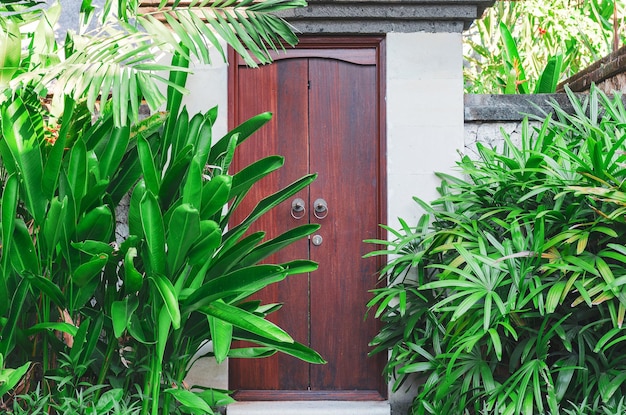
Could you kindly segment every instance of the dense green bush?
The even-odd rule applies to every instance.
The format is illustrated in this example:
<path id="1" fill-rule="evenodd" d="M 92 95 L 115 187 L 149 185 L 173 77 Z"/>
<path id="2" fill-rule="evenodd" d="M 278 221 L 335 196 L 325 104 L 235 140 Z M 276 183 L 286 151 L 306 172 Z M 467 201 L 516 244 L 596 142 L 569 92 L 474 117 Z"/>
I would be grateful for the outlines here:
<path id="1" fill-rule="evenodd" d="M 394 379 L 394 391 L 418 378 L 418 391 L 412 407 L 412 414 L 500 414 L 623 413 L 622 395 L 626 389 L 626 331 L 623 327 L 626 305 L 626 235 L 625 230 L 626 188 L 626 111 L 620 98 L 610 98 L 595 90 L 582 102 L 570 95 L 575 112 L 571 115 L 555 106 L 554 113 L 535 129 L 525 122 L 519 147 L 505 136 L 502 151 L 478 145 L 476 160 L 466 156 L 458 163 L 459 177 L 441 174 L 440 197 L 430 204 L 415 199 L 424 213 L 414 227 L 403 221 L 401 229 L 388 228 L 393 241 L 370 241 L 384 244 L 389 250 L 375 251 L 369 255 L 391 255 L 380 277 L 391 285 L 376 290 L 369 305 L 383 323 L 383 328 L 372 343 L 376 352 L 392 350 L 385 374 Z"/>
<path id="2" fill-rule="evenodd" d="M 316 352 L 292 339 L 286 332 L 265 318 L 281 304 L 262 304 L 248 298 L 267 286 L 293 275 L 315 271 L 317 264 L 307 259 L 275 264 L 265 262 L 270 255 L 319 229 L 315 224 L 296 227 L 270 240 L 263 231 L 250 232 L 252 225 L 267 212 L 309 185 L 316 175 L 307 175 L 265 197 L 238 223 L 231 216 L 254 185 L 284 165 L 282 156 L 267 156 L 234 173 L 229 167 L 240 145 L 271 119 L 271 113 L 259 114 L 221 137 L 212 136 L 218 108 L 191 115 L 181 103 L 192 56 L 208 58 L 211 36 L 200 36 L 212 26 L 235 50 L 244 51 L 247 62 L 252 60 L 243 44 L 262 62 L 271 49 L 297 40 L 286 23 L 270 12 L 304 4 L 298 0 L 216 2 L 202 11 L 217 14 L 192 21 L 193 6 L 162 10 L 177 33 L 189 33 L 180 46 L 154 16 L 134 16 L 171 40 L 175 49 L 171 66 L 152 63 L 153 42 L 167 47 L 156 34 L 118 21 L 118 26 L 130 29 L 128 35 L 68 38 L 62 60 L 52 33 L 53 15 L 60 13 L 58 3 L 46 11 L 39 2 L 21 0 L 0 3 L 0 38 L 13 40 L 0 48 L 0 62 L 5 62 L 0 78 L 0 407 L 1 413 L 114 415 L 211 414 L 214 407 L 232 402 L 227 392 L 184 383 L 185 378 L 202 345 L 212 342 L 209 354 L 220 364 L 227 358 L 257 358 L 283 352 L 314 364 L 325 362 Z M 166 110 L 139 122 L 138 107 L 142 100 L 154 107 L 163 102 Z M 130 13 L 138 8 L 138 1 L 120 1 L 118 11 Z M 168 85 L 165 97 L 144 70 Z M 233 340 L 252 341 L 253 347 L 233 347 Z M 31 33 L 27 23 L 39 18 L 40 25 Z M 168 80 L 153 72 L 155 68 L 168 71 Z M 128 232 L 117 232 L 119 223 L 128 224 Z M 84 1 L 83 15 L 90 10 L 90 1 Z M 45 97 L 55 89 L 51 105 Z M 226 6 L 228 20 L 219 13 Z M 49 67 L 38 61 L 44 55 Z M 99 100 L 99 112 L 92 110 Z"/>
<path id="3" fill-rule="evenodd" d="M 464 34 L 464 67 L 465 89 L 466 93 L 540 93 L 551 92 L 557 82 L 574 75 L 595 61 L 607 55 L 626 40 L 626 3 L 619 0 L 529 0 L 519 1 L 497 0 L 493 6 L 486 9 L 484 15 L 475 21 Z"/>

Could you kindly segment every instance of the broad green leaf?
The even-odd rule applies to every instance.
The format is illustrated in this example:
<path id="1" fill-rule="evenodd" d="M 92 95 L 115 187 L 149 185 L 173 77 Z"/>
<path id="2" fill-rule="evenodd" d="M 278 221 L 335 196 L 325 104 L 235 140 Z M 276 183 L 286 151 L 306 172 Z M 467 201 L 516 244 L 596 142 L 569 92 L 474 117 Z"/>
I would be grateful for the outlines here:
<path id="1" fill-rule="evenodd" d="M 134 293 L 140 290 L 143 284 L 143 277 L 141 273 L 137 271 L 134 265 L 134 259 L 137 255 L 137 249 L 134 247 L 130 247 L 127 251 L 124 258 L 124 289 L 126 294 Z"/>
<path id="2" fill-rule="evenodd" d="M 141 204 L 140 203 L 143 199 L 146 192 L 146 188 L 144 180 L 140 180 L 135 187 L 132 192 L 131 196 L 128 216 L 129 234 L 139 236 L 143 235 L 143 231 L 141 219 L 140 208 Z"/>
<path id="3" fill-rule="evenodd" d="M 206 275 L 209 280 L 223 275 L 234 269 L 240 268 L 239 266 L 241 259 L 254 249 L 265 236 L 265 232 L 256 232 L 247 236 L 239 241 L 231 247 L 227 249 L 223 247 L 219 252 L 217 257 L 213 260 L 211 266 Z"/>
<path id="4" fill-rule="evenodd" d="M 233 177 L 232 189 L 230 194 L 229 199 L 236 197 L 240 199 L 249 191 L 252 186 L 264 177 L 283 166 L 284 164 L 284 158 L 279 156 L 269 156 L 253 163 L 236 173 Z"/>
<path id="5" fill-rule="evenodd" d="M 255 359 L 260 358 L 269 357 L 275 354 L 276 350 L 270 347 L 248 347 L 246 348 L 238 348 L 230 349 L 229 352 L 228 357 L 233 358 L 251 358 Z"/>
<path id="6" fill-rule="evenodd" d="M 96 404 L 96 409 L 97 413 L 106 413 L 112 410 L 118 406 L 118 403 L 122 401 L 124 396 L 124 390 L 120 388 L 116 388 L 108 390 L 101 395 Z"/>
<path id="7" fill-rule="evenodd" d="M 76 230 L 76 240 L 79 241 L 92 240 L 104 242 L 109 242 L 111 238 L 114 226 L 113 216 L 110 209 L 106 206 L 102 205 L 93 209 L 84 216 L 78 223 Z"/>
<path id="8" fill-rule="evenodd" d="M 158 198 L 163 206 L 169 206 L 174 202 L 175 198 L 178 198 L 181 192 L 181 186 L 188 171 L 193 155 L 193 147 L 189 145 L 182 149 L 176 158 L 168 168 L 163 177 Z"/>
<path id="9" fill-rule="evenodd" d="M 195 143 L 195 151 L 194 160 L 201 166 L 207 165 L 208 161 L 209 154 L 211 150 L 212 138 L 212 126 L 213 124 L 209 118 L 210 113 L 207 113 L 198 133 L 197 139 Z"/>
<path id="10" fill-rule="evenodd" d="M 212 389 L 206 389 L 200 392 L 195 393 L 204 400 L 209 406 L 214 407 L 225 406 L 231 403 L 234 403 L 235 401 L 228 393 L 223 391 Z"/>
<path id="11" fill-rule="evenodd" d="M 327 363 L 322 356 L 313 350 L 297 342 L 289 343 L 291 342 L 279 342 L 250 333 L 243 332 L 239 330 L 235 330 L 233 334 L 234 339 L 249 341 L 265 346 L 266 346 L 281 352 L 295 357 L 309 363 L 318 364 L 323 364 Z"/>
<path id="12" fill-rule="evenodd" d="M 222 230 L 216 222 L 209 220 L 202 220 L 200 223 L 200 230 L 201 234 L 196 243 L 189 249 L 188 254 L 189 264 L 193 266 L 210 261 L 215 251 L 220 245 L 222 234 Z"/>
<path id="13" fill-rule="evenodd" d="M 563 56 L 560 54 L 555 56 L 551 56 L 548 61 L 536 84 L 534 92 L 535 94 L 546 93 L 555 93 L 561 75 L 563 60 Z"/>
<path id="14" fill-rule="evenodd" d="M 4 396 L 11 390 L 16 387 L 25 375 L 29 368 L 30 368 L 31 362 L 28 362 L 16 369 L 5 369 L 4 367 L 0 368 L 0 396 Z"/>
<path id="15" fill-rule="evenodd" d="M 167 278 L 160 274 L 156 274 L 149 277 L 149 278 L 154 284 L 160 297 L 163 301 L 173 328 L 177 331 L 180 327 L 181 321 L 181 315 L 177 297 L 173 285 Z"/>
<path id="16" fill-rule="evenodd" d="M 296 260 L 281 264 L 279 265 L 287 271 L 287 275 L 292 275 L 312 272 L 317 270 L 319 267 L 318 263 L 308 260 Z"/>
<path id="17" fill-rule="evenodd" d="M 11 239 L 12 245 L 10 252 L 12 253 L 10 259 L 13 267 L 18 274 L 21 274 L 27 271 L 34 275 L 40 275 L 39 269 L 40 269 L 39 261 L 33 240 L 26 225 L 23 220 L 15 218 L 14 221 L 14 229 L 13 238 Z"/>
<path id="18" fill-rule="evenodd" d="M 171 216 L 168 229 L 167 242 L 168 251 L 167 254 L 167 265 L 170 275 L 175 275 L 179 269 L 189 257 L 187 255 L 190 248 L 198 239 L 201 235 L 200 218 L 198 211 L 190 205 L 186 204 L 182 204 L 175 209 Z"/>
<path id="19" fill-rule="evenodd" d="M 160 209 L 157 199 L 151 191 L 147 191 L 144 195 L 140 203 L 139 209 L 142 228 L 148 251 L 148 263 L 150 266 L 150 274 L 164 275 L 166 268 L 165 231 Z"/>
<path id="20" fill-rule="evenodd" d="M 46 200 L 42 191 L 43 165 L 39 140 L 44 138 L 37 136 L 35 129 L 42 125 L 33 125 L 26 106 L 18 96 L 10 102 L 0 105 L 0 119 L 3 138 L 0 142 L 0 154 L 2 154 L 3 166 L 7 168 L 10 173 L 19 172 L 18 178 L 22 189 L 20 193 L 24 199 L 26 207 L 34 218 L 37 224 L 41 226 L 45 214 Z"/>
<path id="21" fill-rule="evenodd" d="M 203 186 L 202 193 L 202 203 L 201 218 L 206 219 L 210 218 L 216 213 L 220 212 L 226 204 L 230 198 L 230 193 L 232 182 L 232 177 L 227 175 L 221 175 L 214 177 Z"/>
<path id="22" fill-rule="evenodd" d="M 71 324 L 62 322 L 47 322 L 45 323 L 39 323 L 31 326 L 26 330 L 24 332 L 25 335 L 30 336 L 38 333 L 42 331 L 47 331 L 52 330 L 61 332 L 69 334 L 71 336 L 76 336 L 78 329 L 77 327 Z"/>
<path id="23" fill-rule="evenodd" d="M 76 349 L 81 352 L 81 358 L 78 362 L 80 366 L 76 371 L 76 375 L 82 377 L 87 370 L 89 365 L 93 360 L 93 356 L 100 338 L 103 326 L 104 316 L 100 314 L 93 322 L 93 326 L 89 325 L 88 328 L 85 339 L 84 346 L 77 342 L 72 349 L 72 353 Z M 88 319 L 82 322 L 79 328 L 79 332 L 82 326 Z"/>
<path id="24" fill-rule="evenodd" d="M 203 285 L 183 301 L 183 312 L 186 314 L 190 312 L 209 305 L 215 301 L 222 299 L 230 295 L 250 292 L 251 294 L 260 290 L 268 285 L 282 280 L 286 277 L 287 273 L 282 267 L 275 265 L 257 265 L 237 270 L 209 281 Z"/>
<path id="25" fill-rule="evenodd" d="M 69 163 L 67 169 L 67 175 L 70 186 L 70 191 L 72 198 L 77 202 L 77 209 L 79 212 L 82 205 L 81 201 L 87 192 L 87 181 L 89 174 L 87 164 L 87 152 L 85 143 L 81 138 L 75 142 L 70 151 Z"/>
<path id="26" fill-rule="evenodd" d="M 215 317 L 234 326 L 242 329 L 266 339 L 272 340 L 277 342 L 294 344 L 292 337 L 275 324 L 271 322 L 239 308 L 222 302 L 214 301 L 208 305 L 201 307 L 199 311 L 209 316 Z"/>
<path id="27" fill-rule="evenodd" d="M 195 411 L 201 411 L 205 414 L 214 414 L 211 408 L 203 399 L 198 396 L 193 392 L 185 389 L 166 389 L 165 392 L 170 394 L 182 405 Z"/>
<path id="28" fill-rule="evenodd" d="M 243 267 L 255 264 L 289 245 L 310 235 L 319 230 L 320 225 L 316 224 L 305 224 L 289 230 L 278 236 L 270 240 L 259 245 L 255 248 L 240 262 L 240 266 Z"/>
<path id="29" fill-rule="evenodd" d="M 84 350 L 84 346 L 87 341 L 88 330 L 92 319 L 88 318 L 83 320 L 78 328 L 76 335 L 74 335 L 74 344 L 70 352 L 70 357 L 74 362 L 78 362 L 78 359 Z"/>
<path id="30" fill-rule="evenodd" d="M 211 149 L 208 160 L 208 164 L 214 165 L 218 164 L 218 156 L 226 153 L 230 141 L 233 136 L 238 135 L 238 139 L 237 144 L 240 145 L 242 143 L 261 127 L 271 120 L 272 114 L 268 112 L 259 114 L 249 119 L 230 131 L 223 137 L 215 143 Z"/>
<path id="31" fill-rule="evenodd" d="M 213 346 L 213 350 L 215 358 L 218 364 L 223 362 L 228 356 L 231 345 L 233 328 L 232 325 L 217 318 L 209 315 L 207 316 L 211 333 L 211 337 Z"/>
<path id="32" fill-rule="evenodd" d="M 137 296 L 129 296 L 120 301 L 114 301 L 111 305 L 111 317 L 113 325 L 114 334 L 116 338 L 120 338 L 130 323 L 133 313 L 137 310 L 139 303 Z"/>
<path id="33" fill-rule="evenodd" d="M 200 212 L 202 205 L 202 166 L 194 159 L 189 167 L 189 170 L 183 186 L 182 199 L 183 204 L 188 204 Z"/>
<path id="34" fill-rule="evenodd" d="M 22 314 L 22 310 L 25 303 L 25 299 L 30 285 L 26 279 L 22 279 L 18 284 L 11 298 L 9 309 L 9 314 L 5 324 L 0 331 L 0 356 L 8 356 L 15 346 L 14 341 L 15 333 Z"/>
<path id="35" fill-rule="evenodd" d="M 62 229 L 64 222 L 63 214 L 68 211 L 63 209 L 63 204 L 68 204 L 67 195 L 62 202 L 56 196 L 51 200 L 43 227 L 43 236 L 47 250 L 47 256 L 51 259 L 56 250 L 55 249 L 59 239 L 62 235 Z"/>
<path id="36" fill-rule="evenodd" d="M 76 268 L 73 272 L 71 276 L 72 281 L 79 287 L 84 287 L 92 281 L 95 277 L 100 275 L 102 271 L 108 260 L 108 256 L 105 254 L 100 254 L 102 255 L 95 256 L 87 262 L 82 264 Z"/>
<path id="37" fill-rule="evenodd" d="M 113 255 L 114 251 L 114 247 L 108 243 L 100 241 L 86 240 L 87 241 L 76 242 L 72 242 L 71 246 L 80 251 L 88 254 L 93 256 L 94 255 L 104 254 L 109 255 Z"/>
<path id="38" fill-rule="evenodd" d="M 2 237 L 3 244 L 2 249 L 2 267 L 3 273 L 6 277 L 9 271 L 8 267 L 10 263 L 11 253 L 11 248 L 13 244 L 9 243 L 14 232 L 15 227 L 15 223 L 14 219 L 16 216 L 19 194 L 19 189 L 17 175 L 13 174 L 6 178 L 2 195 L 2 203 L 0 207 L 1 211 Z M 9 303 L 6 288 L 4 284 L 4 278 L 0 287 L 0 308 L 3 316 Z"/>
<path id="39" fill-rule="evenodd" d="M 156 167 L 153 154 L 149 144 L 146 139 L 141 136 L 138 136 L 137 141 L 137 146 L 140 164 L 142 168 L 144 181 L 146 186 L 146 189 L 155 195 L 158 195 L 160 190 L 161 179 Z"/>
<path id="40" fill-rule="evenodd" d="M 99 160 L 100 170 L 100 174 L 102 178 L 112 178 L 116 172 L 125 154 L 130 138 L 130 129 L 127 125 L 126 127 L 115 127 L 111 133 L 105 149 Z"/>
<path id="41" fill-rule="evenodd" d="M 528 93 L 527 85 L 526 84 L 527 80 L 524 69 L 518 52 L 517 45 L 508 28 L 504 22 L 500 22 L 499 29 L 500 27 L 500 33 L 504 44 L 505 62 L 516 72 L 515 80 L 516 86 L 520 93 L 524 94 Z"/>

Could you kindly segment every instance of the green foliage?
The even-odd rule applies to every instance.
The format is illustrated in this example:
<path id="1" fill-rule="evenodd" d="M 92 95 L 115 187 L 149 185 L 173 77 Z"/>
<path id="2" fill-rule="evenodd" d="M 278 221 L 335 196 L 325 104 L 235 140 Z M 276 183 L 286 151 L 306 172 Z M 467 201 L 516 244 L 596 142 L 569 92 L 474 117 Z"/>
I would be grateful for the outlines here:
<path id="1" fill-rule="evenodd" d="M 105 387 L 104 385 L 96 386 L 85 385 L 85 388 L 77 391 L 76 395 L 64 397 L 57 402 L 53 398 L 52 394 L 44 394 L 42 390 L 38 387 L 33 393 L 17 396 L 10 411 L 13 415 L 43 415 L 47 413 L 45 408 L 50 408 L 58 413 L 66 415 L 140 415 L 140 408 L 137 401 L 131 403 L 127 398 L 124 398 L 124 391 L 120 389 L 111 389 L 98 396 L 96 395 Z"/>
<path id="2" fill-rule="evenodd" d="M 177 26 L 172 15 L 184 22 L 197 3 L 182 10 L 159 8 L 177 35 L 189 37 L 174 43 L 172 65 L 145 66 L 154 50 L 134 43 L 139 35 L 142 45 L 166 46 L 163 23 L 135 14 L 138 2 L 121 2 L 119 28 L 125 35 L 107 33 L 111 41 L 96 37 L 79 48 L 80 35 L 70 35 L 71 44 L 65 43 L 66 61 L 57 56 L 51 31 L 60 6 L 54 5 L 44 11 L 38 3 L 22 1 L 3 2 L 0 11 L 0 25 L 16 20 L 24 31 L 27 23 L 46 16 L 34 32 L 23 33 L 30 43 L 0 100 L 0 151 L 2 190 L 0 201 L 0 353 L 12 369 L 4 370 L 3 394 L 23 380 L 25 390 L 37 381 L 42 387 L 35 395 L 23 395 L 15 401 L 14 413 L 115 414 L 119 413 L 162 414 L 214 413 L 212 408 L 232 402 L 227 392 L 186 385 L 184 380 L 202 345 L 211 340 L 213 355 L 219 363 L 230 357 L 265 357 L 280 351 L 311 363 L 325 363 L 320 355 L 295 340 L 265 317 L 281 305 L 247 300 L 254 293 L 289 276 L 315 271 L 317 264 L 306 259 L 282 264 L 260 263 L 279 250 L 317 231 L 316 224 L 297 227 L 266 241 L 264 232 L 249 233 L 250 227 L 269 210 L 296 194 L 316 178 L 310 174 L 263 198 L 241 223 L 232 223 L 232 214 L 254 184 L 283 165 L 282 156 L 271 156 L 236 174 L 228 172 L 239 145 L 270 120 L 271 114 L 258 114 L 221 138 L 211 135 L 218 109 L 192 115 L 181 105 L 190 59 L 208 51 L 211 37 L 199 37 L 209 26 L 230 42 L 249 48 L 254 58 L 263 62 L 278 40 L 296 41 L 291 31 L 281 20 L 264 14 L 301 3 L 297 1 L 257 1 L 211 2 L 204 26 Z M 140 81 L 142 76 L 157 76 L 154 69 L 170 69 L 165 110 L 138 122 L 138 100 L 160 102 L 151 80 Z M 53 80 L 55 94 L 52 113 L 41 98 Z M 115 4 L 105 3 L 104 27 L 115 14 Z M 233 349 L 232 340 L 251 341 L 259 346 Z M 94 100 L 104 91 L 97 117 L 92 114 Z M 128 224 L 128 234 L 118 232 L 118 223 Z M 39 368 L 41 373 L 25 374 L 29 367 Z M 83 12 L 90 14 L 89 2 L 83 2 Z M 150 31 L 139 24 L 151 20 Z"/>
<path id="3" fill-rule="evenodd" d="M 163 387 L 170 384 L 180 389 L 194 354 L 206 340 L 212 340 L 218 362 L 230 355 L 232 339 L 251 340 L 271 350 L 279 350 L 313 363 L 324 363 L 316 352 L 294 342 L 286 332 L 264 318 L 263 306 L 244 299 L 268 285 L 285 279 L 289 275 L 313 271 L 317 266 L 311 262 L 268 265 L 258 263 L 281 248 L 318 230 L 316 226 L 303 226 L 262 244 L 262 232 L 252 241 L 243 235 L 260 216 L 313 182 L 315 175 L 309 175 L 265 198 L 241 224 L 231 224 L 231 230 L 226 231 L 232 212 L 251 186 L 275 168 L 264 169 L 244 186 L 232 187 L 240 180 L 226 172 L 236 147 L 270 119 L 267 113 L 256 117 L 212 145 L 211 129 L 216 115 L 215 109 L 189 118 L 186 110 L 169 106 L 167 115 L 155 114 L 152 118 L 166 119 L 163 127 L 154 126 L 151 118 L 132 128 L 115 127 L 109 110 L 93 124 L 84 122 L 70 150 L 63 150 L 68 139 L 63 132 L 75 128 L 75 118 L 64 116 L 56 142 L 52 145 L 43 137 L 44 119 L 37 115 L 36 104 L 17 99 L 1 105 L 3 138 L 0 153 L 8 175 L 2 197 L 2 291 L 5 298 L 0 348 L 11 362 L 25 362 L 40 357 L 48 380 L 63 384 L 62 393 L 69 397 L 78 388 L 60 378 L 89 378 L 96 384 L 108 382 L 129 391 L 139 384 L 147 397 L 143 413 L 156 414 L 172 405 L 171 397 L 185 406 L 202 398 L 189 398 L 190 393 Z M 115 239 L 114 226 L 120 212 L 121 195 L 131 191 L 128 219 L 130 234 L 123 240 Z M 81 105 L 68 98 L 64 114 L 79 112 Z M 50 352 L 64 356 L 63 365 L 55 370 Z M 210 405 L 203 399 L 200 408 Z"/>
<path id="4" fill-rule="evenodd" d="M 625 42 L 626 7 L 623 1 L 607 0 L 585 0 L 573 2 L 569 0 L 540 0 L 506 1 L 500 0 L 486 10 L 482 18 L 475 21 L 472 26 L 464 35 L 464 63 L 465 90 L 469 93 L 543 93 L 554 92 L 556 85 L 612 51 L 614 41 Z"/>
<path id="5" fill-rule="evenodd" d="M 177 54 L 189 61 L 193 60 L 206 64 L 211 64 L 211 55 L 216 53 L 225 60 L 224 42 L 242 56 L 249 66 L 271 62 L 270 52 L 298 42 L 288 23 L 274 14 L 277 10 L 306 6 L 305 0 L 222 1 L 162 2 L 156 7 L 141 7 L 138 0 L 107 0 L 97 18 L 90 0 L 81 3 L 80 27 L 78 31 L 68 31 L 64 44 L 58 45 L 55 39 L 55 26 L 61 14 L 61 4 L 57 2 L 50 5 L 34 0 L 11 0 L 0 2 L 0 73 L 0 102 L 4 93 L 33 85 L 41 96 L 51 93 L 56 98 L 52 110 L 56 116 L 62 112 L 62 98 L 67 95 L 76 101 L 86 99 L 87 108 L 92 112 L 98 99 L 102 105 L 111 98 L 115 124 L 122 125 L 130 120 L 136 122 L 139 104 L 143 98 L 152 110 L 156 110 L 167 101 L 157 84 L 184 91 L 184 83 L 164 78 L 163 72 L 189 72 L 188 68 L 179 66 L 174 62 L 170 65 L 161 63 L 163 54 Z"/>
<path id="6" fill-rule="evenodd" d="M 519 146 L 506 136 L 501 150 L 478 145 L 475 160 L 465 155 L 458 164 L 459 177 L 441 174 L 440 197 L 430 204 L 415 199 L 423 214 L 415 227 L 401 221 L 401 229 L 387 228 L 393 241 L 371 241 L 388 247 L 368 255 L 391 255 L 380 277 L 391 285 L 376 290 L 369 305 L 384 326 L 372 342 L 375 352 L 392 351 L 385 371 L 396 391 L 417 376 L 420 380 L 412 414 L 459 414 L 624 413 L 619 407 L 626 390 L 626 340 L 624 322 L 626 311 L 626 210 L 625 171 L 626 111 L 620 97 L 610 98 L 593 89 L 583 103 L 570 93 L 574 113 L 570 115 L 555 105 L 553 115 L 533 129 L 525 120 Z"/>

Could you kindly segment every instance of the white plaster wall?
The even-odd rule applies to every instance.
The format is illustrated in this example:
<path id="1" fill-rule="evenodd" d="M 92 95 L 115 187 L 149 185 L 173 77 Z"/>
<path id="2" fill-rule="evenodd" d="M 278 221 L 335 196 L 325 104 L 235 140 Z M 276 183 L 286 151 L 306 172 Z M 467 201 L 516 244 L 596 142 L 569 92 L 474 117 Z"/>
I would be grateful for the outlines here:
<path id="1" fill-rule="evenodd" d="M 437 197 L 436 187 L 440 184 L 433 172 L 453 173 L 452 168 L 458 158 L 458 152 L 464 149 L 463 123 L 462 36 L 458 33 L 391 33 L 387 35 L 387 155 L 388 225 L 398 227 L 398 217 L 405 219 L 410 224 L 415 222 L 421 213 L 412 199 L 413 195 L 429 201 Z"/>
<path id="2" fill-rule="evenodd" d="M 440 184 L 434 172 L 454 173 L 453 167 L 464 147 L 463 90 L 462 67 L 462 34 L 450 33 L 421 33 L 391 33 L 387 35 L 387 89 L 386 93 L 387 141 L 387 158 L 388 224 L 393 227 L 399 226 L 398 217 L 405 219 L 410 224 L 414 224 L 421 213 L 412 197 L 416 196 L 430 202 L 437 197 L 436 187 Z M 414 396 L 411 391 L 402 390 L 389 396 L 393 415 L 406 413 Z"/>

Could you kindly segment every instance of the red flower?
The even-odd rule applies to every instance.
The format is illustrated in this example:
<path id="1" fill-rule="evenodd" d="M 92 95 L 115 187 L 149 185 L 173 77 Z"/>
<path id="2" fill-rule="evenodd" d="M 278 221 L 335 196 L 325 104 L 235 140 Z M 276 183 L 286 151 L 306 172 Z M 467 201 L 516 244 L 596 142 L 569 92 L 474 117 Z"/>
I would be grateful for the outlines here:
<path id="1" fill-rule="evenodd" d="M 541 36 L 542 36 L 547 32 L 545 28 L 544 30 L 541 26 L 540 28 L 539 26 L 538 31 L 540 35 Z"/>

